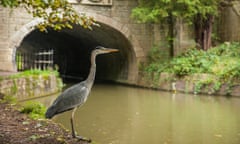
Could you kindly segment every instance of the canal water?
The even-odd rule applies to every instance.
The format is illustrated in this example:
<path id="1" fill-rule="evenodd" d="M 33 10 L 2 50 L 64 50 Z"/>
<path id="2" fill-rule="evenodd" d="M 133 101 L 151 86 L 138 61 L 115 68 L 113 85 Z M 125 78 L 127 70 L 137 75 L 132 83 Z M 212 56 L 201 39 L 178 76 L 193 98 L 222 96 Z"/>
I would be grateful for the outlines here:
<path id="1" fill-rule="evenodd" d="M 88 100 L 85 105 L 78 109 L 75 114 L 75 122 L 76 129 L 79 135 L 90 138 L 98 144 L 240 144 L 240 99 L 215 96 L 199 96 L 183 94 L 179 93 L 175 94 L 167 92 L 157 91 L 146 89 L 129 87 L 120 85 L 102 84 L 95 84 L 90 95 Z M 66 128 L 70 129 L 70 122 L 71 112 L 67 112 L 52 118 L 55 122 L 63 124 Z M 57 96 L 44 97 L 36 100 L 42 102 L 49 106 L 56 97 Z"/>

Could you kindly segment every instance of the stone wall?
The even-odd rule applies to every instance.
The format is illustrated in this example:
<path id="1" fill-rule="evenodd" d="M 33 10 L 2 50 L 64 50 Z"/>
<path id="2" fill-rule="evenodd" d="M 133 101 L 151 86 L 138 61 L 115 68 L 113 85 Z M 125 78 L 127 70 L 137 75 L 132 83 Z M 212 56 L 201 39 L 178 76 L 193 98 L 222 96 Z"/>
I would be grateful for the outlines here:
<path id="1" fill-rule="evenodd" d="M 15 71 L 13 65 L 15 61 L 15 53 L 17 46 L 18 45 L 14 45 L 15 42 L 11 40 L 16 33 L 22 27 L 31 20 L 31 16 L 27 14 L 25 10 L 22 8 L 20 8 L 12 10 L 8 8 L 4 8 L 0 6 L 0 63 L 1 67 L 0 70 L 9 71 Z M 22 35 L 24 35 L 25 34 L 21 31 L 22 32 L 18 32 Z"/>
<path id="2" fill-rule="evenodd" d="M 232 5 L 227 5 L 223 7 L 222 12 L 219 18 L 217 26 L 218 26 L 218 31 L 217 29 L 220 38 L 222 42 L 227 41 L 240 41 L 240 26 L 239 28 L 240 20 L 240 1 L 234 1 L 233 0 Z"/>
<path id="3" fill-rule="evenodd" d="M 158 77 L 157 75 L 159 74 L 146 75 L 148 74 L 142 74 L 142 78 L 139 81 L 138 85 L 144 87 L 156 89 L 168 91 L 172 91 L 174 93 L 180 92 L 182 93 L 199 94 L 214 95 L 231 96 L 235 96 L 240 97 L 240 81 L 232 81 L 231 84 L 223 83 L 218 83 L 217 79 L 218 79 L 216 76 L 208 74 L 194 74 L 189 76 L 179 77 L 178 77 L 173 74 L 165 73 L 161 73 Z"/>
<path id="4" fill-rule="evenodd" d="M 16 78 L 7 77 L 9 78 L 4 78 L 1 80 L 0 81 L 0 93 L 7 96 L 13 96 L 17 98 L 18 100 L 22 100 L 32 98 L 41 97 L 39 96 L 44 96 L 56 93 L 60 91 L 61 89 L 62 82 L 54 75 L 45 76 L 39 75 L 30 75 L 32 76 L 28 76 Z"/>

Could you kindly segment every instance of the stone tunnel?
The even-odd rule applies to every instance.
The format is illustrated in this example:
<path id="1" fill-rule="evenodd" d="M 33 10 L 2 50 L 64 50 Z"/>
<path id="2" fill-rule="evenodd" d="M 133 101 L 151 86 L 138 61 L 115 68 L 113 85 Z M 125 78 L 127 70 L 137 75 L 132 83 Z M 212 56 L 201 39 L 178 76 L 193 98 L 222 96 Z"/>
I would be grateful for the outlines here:
<path id="1" fill-rule="evenodd" d="M 100 27 L 94 25 L 93 30 L 85 29 L 79 26 L 74 25 L 73 29 L 68 29 L 60 31 L 56 31 L 50 30 L 46 33 L 41 32 L 38 30 L 34 30 L 30 32 L 27 36 L 25 36 L 16 51 L 31 52 L 52 49 L 54 50 L 54 64 L 58 69 L 63 78 L 84 79 L 86 78 L 89 72 L 90 65 L 90 55 L 93 48 L 97 46 L 101 46 L 118 49 L 119 51 L 118 53 L 114 53 L 102 55 L 97 56 L 96 62 L 97 66 L 96 76 L 96 80 L 108 80 L 121 82 L 125 81 L 129 81 L 129 72 L 135 67 L 136 59 L 131 43 L 122 33 L 108 25 L 100 23 Z"/>

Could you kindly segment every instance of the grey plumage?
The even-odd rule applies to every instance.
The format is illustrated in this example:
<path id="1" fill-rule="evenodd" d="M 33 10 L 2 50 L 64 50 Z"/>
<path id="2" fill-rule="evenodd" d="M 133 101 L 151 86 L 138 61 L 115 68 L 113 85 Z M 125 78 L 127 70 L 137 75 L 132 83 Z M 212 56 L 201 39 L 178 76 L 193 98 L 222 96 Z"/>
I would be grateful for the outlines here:
<path id="1" fill-rule="evenodd" d="M 87 99 L 88 95 L 90 91 L 90 90 L 87 86 L 86 81 L 84 81 L 71 87 L 67 89 L 60 95 L 58 97 L 48 109 L 46 113 L 46 118 L 51 118 L 55 115 L 63 112 L 71 110 L 76 107 L 78 107 L 85 103 Z M 87 95 L 85 97 L 81 96 L 83 95 Z"/>

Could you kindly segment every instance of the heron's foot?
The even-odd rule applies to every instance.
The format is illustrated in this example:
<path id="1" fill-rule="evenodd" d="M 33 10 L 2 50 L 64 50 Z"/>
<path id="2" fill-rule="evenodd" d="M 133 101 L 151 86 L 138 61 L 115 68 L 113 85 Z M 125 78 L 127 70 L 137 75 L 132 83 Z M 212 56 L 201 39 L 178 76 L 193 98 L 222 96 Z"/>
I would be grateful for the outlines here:
<path id="1" fill-rule="evenodd" d="M 84 141 L 90 143 L 91 143 L 92 140 L 90 139 L 85 138 L 81 136 L 73 136 L 73 138 L 75 138 L 79 140 L 80 141 Z"/>

